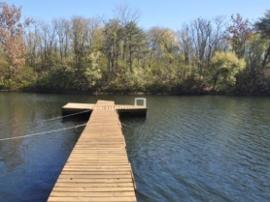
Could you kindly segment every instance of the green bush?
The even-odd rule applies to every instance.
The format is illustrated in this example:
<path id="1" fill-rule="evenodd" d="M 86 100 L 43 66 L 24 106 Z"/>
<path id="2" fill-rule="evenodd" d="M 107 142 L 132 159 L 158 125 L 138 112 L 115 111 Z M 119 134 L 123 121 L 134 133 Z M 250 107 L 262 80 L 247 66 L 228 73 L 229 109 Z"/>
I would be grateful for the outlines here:
<path id="1" fill-rule="evenodd" d="M 236 76 L 242 71 L 243 71 L 246 65 L 244 59 L 241 59 L 237 58 L 236 54 L 232 52 L 216 52 L 212 59 L 211 60 L 210 83 L 212 83 L 214 89 L 218 92 L 230 91 L 235 85 L 236 81 Z"/>

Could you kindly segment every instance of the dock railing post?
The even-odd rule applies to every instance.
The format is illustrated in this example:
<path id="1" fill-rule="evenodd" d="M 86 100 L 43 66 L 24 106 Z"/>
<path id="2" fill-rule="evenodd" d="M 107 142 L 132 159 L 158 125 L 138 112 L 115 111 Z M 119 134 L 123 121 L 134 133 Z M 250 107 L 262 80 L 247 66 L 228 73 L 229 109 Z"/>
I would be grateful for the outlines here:
<path id="1" fill-rule="evenodd" d="M 139 98 L 135 98 L 134 101 L 134 105 L 137 106 L 142 106 L 146 108 L 147 103 L 146 98 L 138 97 Z M 142 101 L 142 105 L 139 105 L 138 102 L 139 102 Z"/>

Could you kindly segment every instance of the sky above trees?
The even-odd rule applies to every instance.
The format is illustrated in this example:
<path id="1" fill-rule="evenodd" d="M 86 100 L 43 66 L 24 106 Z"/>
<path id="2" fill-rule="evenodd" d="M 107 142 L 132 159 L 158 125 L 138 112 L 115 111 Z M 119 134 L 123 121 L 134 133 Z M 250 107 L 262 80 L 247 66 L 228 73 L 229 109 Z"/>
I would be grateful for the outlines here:
<path id="1" fill-rule="evenodd" d="M 175 30 L 180 28 L 183 24 L 191 21 L 198 17 L 201 17 L 210 19 L 219 16 L 229 17 L 231 14 L 240 13 L 243 17 L 248 18 L 252 21 L 256 20 L 264 14 L 267 9 L 270 9 L 270 0 L 228 0 L 224 1 L 210 0 L 190 0 L 186 1 L 172 0 L 167 1 L 161 0 L 101 0 L 97 1 L 89 0 L 56 0 L 37 1 L 35 0 L 9 0 L 8 3 L 12 3 L 23 7 L 23 14 L 26 16 L 30 16 L 45 21 L 51 21 L 52 19 L 62 17 L 67 18 L 75 16 L 91 17 L 96 16 L 102 17 L 106 20 L 114 17 L 116 8 L 124 5 L 136 10 L 140 13 L 139 25 L 145 28 L 149 28 L 153 26 L 158 26 L 167 27 Z"/>

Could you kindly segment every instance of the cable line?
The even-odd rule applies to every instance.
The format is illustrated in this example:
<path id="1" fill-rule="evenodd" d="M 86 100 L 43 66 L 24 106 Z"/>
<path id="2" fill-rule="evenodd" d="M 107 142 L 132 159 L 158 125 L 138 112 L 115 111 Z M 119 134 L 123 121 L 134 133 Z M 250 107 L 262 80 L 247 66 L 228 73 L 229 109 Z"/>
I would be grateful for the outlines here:
<path id="1" fill-rule="evenodd" d="M 40 136 L 54 133 L 64 131 L 73 129 L 83 127 L 87 124 L 79 124 L 71 127 L 69 127 L 58 129 L 48 131 L 33 133 L 20 136 L 10 137 L 4 138 L 0 138 L 0 141 L 4 141 L 16 139 L 26 138 L 36 136 Z"/>
<path id="2" fill-rule="evenodd" d="M 44 119 L 40 120 L 36 122 L 38 124 L 40 123 L 44 123 L 52 121 L 61 119 L 74 116 L 77 115 L 89 112 L 92 110 L 89 109 L 87 110 L 86 110 L 79 112 L 74 113 L 65 115 L 63 116 L 57 116 L 52 118 Z M 34 124 L 35 122 L 29 122 L 31 121 L 24 123 L 23 123 L 19 125 L 15 125 L 15 126 L 13 125 L 12 127 L 16 127 L 30 125 Z M 0 123 L 2 125 L 7 125 L 9 124 Z"/>

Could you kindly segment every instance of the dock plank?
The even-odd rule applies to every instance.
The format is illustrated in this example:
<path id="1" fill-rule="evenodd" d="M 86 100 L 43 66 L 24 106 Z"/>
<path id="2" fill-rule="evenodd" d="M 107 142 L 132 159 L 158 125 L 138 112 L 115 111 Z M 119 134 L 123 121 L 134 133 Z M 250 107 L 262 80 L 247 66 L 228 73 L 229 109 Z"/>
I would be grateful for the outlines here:
<path id="1" fill-rule="evenodd" d="M 105 101 L 103 104 L 97 107 L 95 104 L 83 103 L 68 103 L 62 107 L 63 112 L 66 113 L 83 112 L 81 111 L 89 110 L 91 113 L 95 107 L 96 110 L 104 110 L 108 109 L 113 108 L 121 115 L 122 114 L 126 114 L 140 116 L 145 116 L 147 111 L 147 107 L 146 106 L 134 105 L 127 105 L 117 104 L 113 106 L 107 105 Z M 119 121 L 118 118 L 119 117 L 110 116 L 104 117 L 103 114 L 96 114 L 96 119 L 93 119 L 93 122 L 100 123 L 100 118 L 104 120 Z M 113 124 L 115 123 L 109 122 L 103 123 L 105 124 Z M 107 114 L 109 115 L 109 113 L 107 110 Z"/>
<path id="2" fill-rule="evenodd" d="M 127 156 L 125 140 L 123 135 L 117 109 L 118 110 L 123 110 L 138 109 L 138 107 L 119 105 L 115 105 L 113 101 L 99 101 L 95 104 L 79 103 L 69 103 L 62 108 L 65 110 L 86 110 L 88 109 L 92 111 L 91 116 L 75 146 L 74 147 L 48 199 L 49 202 L 60 201 L 107 201 L 136 201 L 135 188 L 134 181 L 132 177 L 132 170 Z"/>

